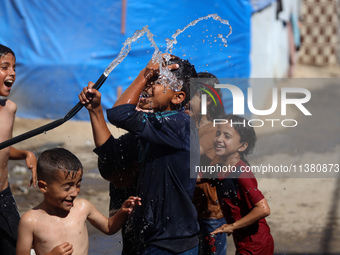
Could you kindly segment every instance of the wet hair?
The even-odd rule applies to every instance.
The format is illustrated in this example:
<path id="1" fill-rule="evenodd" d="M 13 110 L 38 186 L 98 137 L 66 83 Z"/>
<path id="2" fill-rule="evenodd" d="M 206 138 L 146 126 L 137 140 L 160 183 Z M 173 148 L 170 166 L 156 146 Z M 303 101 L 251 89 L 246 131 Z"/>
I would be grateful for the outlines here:
<path id="1" fill-rule="evenodd" d="M 248 125 L 248 121 L 247 119 L 237 115 L 228 115 L 223 119 L 227 119 L 231 124 L 232 122 L 232 126 L 240 136 L 240 143 L 244 143 L 245 141 L 248 145 L 247 148 L 243 151 L 239 153 L 242 159 L 248 166 L 249 164 L 245 157 L 253 152 L 255 145 L 257 139 L 255 131 L 253 127 Z"/>
<path id="2" fill-rule="evenodd" d="M 197 78 L 197 73 L 194 66 L 187 60 L 180 59 L 179 57 L 176 57 L 166 62 L 166 65 L 176 64 L 180 65 L 178 69 L 171 70 L 171 71 L 175 76 L 177 79 L 182 81 L 183 82 L 183 86 L 181 90 L 181 91 L 185 92 L 186 96 L 182 103 L 179 106 L 179 108 L 183 107 L 188 103 L 192 96 L 196 94 L 196 92 L 194 93 L 189 93 L 194 91 L 190 91 L 190 79 L 193 78 Z"/>
<path id="3" fill-rule="evenodd" d="M 67 150 L 63 148 L 54 148 L 45 151 L 40 155 L 37 164 L 37 172 L 38 180 L 43 180 L 47 182 L 53 182 L 55 175 L 57 171 L 64 171 L 67 173 L 65 177 L 66 179 L 70 174 L 73 179 L 79 169 L 83 172 L 83 167 L 80 161 L 74 154 Z"/>
<path id="4" fill-rule="evenodd" d="M 218 102 L 216 106 L 213 102 L 207 106 L 207 111 L 208 115 L 207 116 L 209 120 L 220 118 L 225 115 L 224 106 Z M 214 75 L 210 73 L 206 72 L 202 72 L 198 73 L 198 75 L 199 81 L 198 79 L 199 84 L 196 86 L 203 87 L 205 86 L 201 84 L 205 84 L 208 85 L 212 87 L 215 85 L 213 84 L 219 84 L 219 82 L 218 78 Z M 220 89 L 218 88 L 214 88 L 215 90 L 218 94 L 221 99 L 222 99 L 222 93 Z M 199 90 L 195 93 L 199 92 L 201 94 L 207 94 L 204 90 Z M 211 89 L 204 87 L 209 91 L 214 95 L 214 92 L 211 91 Z"/>
<path id="5" fill-rule="evenodd" d="M 13 51 L 9 48 L 1 44 L 0 45 L 0 59 L 3 55 L 4 56 L 9 53 L 13 55 L 15 58 L 15 55 Z"/>

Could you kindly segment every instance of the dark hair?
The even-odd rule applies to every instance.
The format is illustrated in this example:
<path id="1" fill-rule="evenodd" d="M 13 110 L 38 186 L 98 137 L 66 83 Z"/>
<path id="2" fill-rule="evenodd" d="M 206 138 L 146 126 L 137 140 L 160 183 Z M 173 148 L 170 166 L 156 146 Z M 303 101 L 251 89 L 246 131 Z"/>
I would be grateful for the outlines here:
<path id="1" fill-rule="evenodd" d="M 253 152 L 257 138 L 256 135 L 254 128 L 248 124 L 248 120 L 247 119 L 237 115 L 228 115 L 224 118 L 227 119 L 232 125 L 232 126 L 240 136 L 240 141 L 241 143 L 245 142 L 248 144 L 247 148 L 243 151 L 239 153 L 241 157 L 242 160 L 249 166 L 249 162 L 245 159 L 245 157 Z"/>
<path id="2" fill-rule="evenodd" d="M 15 58 L 15 55 L 13 51 L 9 48 L 1 44 L 0 45 L 0 57 L 4 56 L 9 53 L 13 55 Z"/>
<path id="3" fill-rule="evenodd" d="M 52 181 L 56 171 L 60 171 L 61 170 L 67 172 L 66 178 L 71 174 L 72 179 L 75 176 L 79 169 L 83 172 L 83 167 L 80 161 L 74 154 L 67 150 L 63 148 L 54 148 L 45 151 L 40 155 L 37 164 L 37 172 L 38 180 L 43 180 L 47 182 Z"/>
<path id="4" fill-rule="evenodd" d="M 197 73 L 194 66 L 187 60 L 180 59 L 179 57 L 175 57 L 166 62 L 166 65 L 174 64 L 178 64 L 179 68 L 171 71 L 175 76 L 177 79 L 182 81 L 183 85 L 181 91 L 185 92 L 186 96 L 182 103 L 178 106 L 180 107 L 184 107 L 195 93 L 190 93 L 190 79 L 193 78 L 197 78 Z"/>
<path id="5" fill-rule="evenodd" d="M 219 82 L 218 78 L 214 75 L 210 73 L 206 72 L 202 72 L 198 73 L 198 83 L 194 83 L 198 88 L 198 86 L 205 87 L 202 84 L 208 85 L 212 87 L 215 85 L 213 84 L 219 84 Z M 207 116 L 209 120 L 220 118 L 225 115 L 224 106 L 220 103 L 218 101 L 216 105 L 212 103 L 207 106 L 207 111 L 208 115 Z M 214 89 L 218 94 L 218 95 L 222 100 L 222 93 L 220 89 L 218 88 Z M 204 94 L 208 94 L 203 90 L 198 90 L 199 93 Z M 204 88 L 210 91 L 214 96 L 214 92 L 209 88 Z"/>

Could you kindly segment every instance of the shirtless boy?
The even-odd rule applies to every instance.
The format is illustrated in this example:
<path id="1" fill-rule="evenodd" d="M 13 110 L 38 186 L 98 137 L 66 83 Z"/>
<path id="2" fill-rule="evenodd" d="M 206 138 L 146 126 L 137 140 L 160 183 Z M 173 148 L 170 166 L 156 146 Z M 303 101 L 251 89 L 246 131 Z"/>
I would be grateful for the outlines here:
<path id="1" fill-rule="evenodd" d="M 17 236 L 17 231 L 20 218 L 15 201 L 10 189 L 8 178 L 8 159 L 25 159 L 28 168 L 32 170 L 32 177 L 30 184 L 36 185 L 36 156 L 30 151 L 19 150 L 12 147 L 8 147 L 0 150 L 0 254 L 15 255 L 15 248 Z M 17 108 L 16 104 L 12 101 L 5 98 L 9 95 L 16 78 L 15 66 L 16 59 L 13 51 L 7 47 L 0 44 L 0 96 L 3 98 L 0 98 L 0 142 L 6 141 L 12 137 L 13 128 L 15 115 Z"/>
<path id="2" fill-rule="evenodd" d="M 113 216 L 108 218 L 99 212 L 91 202 L 77 197 L 80 191 L 80 185 L 82 180 L 83 170 L 82 164 L 76 156 L 67 150 L 62 148 L 56 148 L 44 151 L 39 158 L 37 166 L 38 184 L 40 190 L 44 195 L 44 199 L 39 205 L 25 213 L 20 220 L 18 235 L 17 255 L 29 255 L 32 244 L 36 254 L 61 254 L 65 255 L 70 254 L 75 255 L 84 254 L 88 254 L 89 244 L 86 224 L 86 220 L 103 233 L 111 235 L 119 231 L 136 205 L 141 205 L 139 197 L 129 197 L 123 204 L 119 211 Z"/>

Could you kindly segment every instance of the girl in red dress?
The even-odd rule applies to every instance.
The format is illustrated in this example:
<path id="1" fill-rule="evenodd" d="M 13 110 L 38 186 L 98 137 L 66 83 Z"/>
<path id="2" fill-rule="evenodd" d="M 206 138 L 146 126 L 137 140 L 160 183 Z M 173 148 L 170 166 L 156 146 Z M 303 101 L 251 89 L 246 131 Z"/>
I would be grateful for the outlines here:
<path id="1" fill-rule="evenodd" d="M 266 200 L 257 186 L 257 182 L 255 177 L 251 171 L 245 156 L 249 154 L 255 146 L 256 136 L 254 129 L 248 125 L 248 121 L 241 117 L 234 115 L 230 115 L 226 117 L 228 124 L 219 124 L 214 141 L 214 146 L 216 154 L 221 160 L 221 164 L 227 167 L 228 171 L 214 180 L 223 213 L 227 223 L 216 229 L 211 234 L 225 233 L 232 234 L 236 248 L 236 254 L 255 254 L 268 255 L 273 254 L 274 248 L 274 242 L 270 233 L 270 229 L 265 219 L 270 213 L 270 209 Z"/>

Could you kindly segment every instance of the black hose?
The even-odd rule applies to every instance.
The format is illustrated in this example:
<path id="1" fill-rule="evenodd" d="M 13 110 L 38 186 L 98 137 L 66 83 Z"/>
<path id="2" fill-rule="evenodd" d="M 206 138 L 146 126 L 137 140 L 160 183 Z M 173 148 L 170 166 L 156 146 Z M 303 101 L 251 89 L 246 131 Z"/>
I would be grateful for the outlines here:
<path id="1" fill-rule="evenodd" d="M 42 126 L 10 139 L 0 143 L 0 150 L 7 147 L 20 142 L 42 133 L 46 132 L 57 127 L 61 125 L 72 118 L 73 117 L 81 110 L 84 105 L 80 102 L 78 102 L 64 117 L 64 118 L 59 119 Z M 94 88 L 98 90 L 100 88 L 107 78 L 107 76 L 103 73 L 100 77 L 96 82 L 93 87 Z"/>

